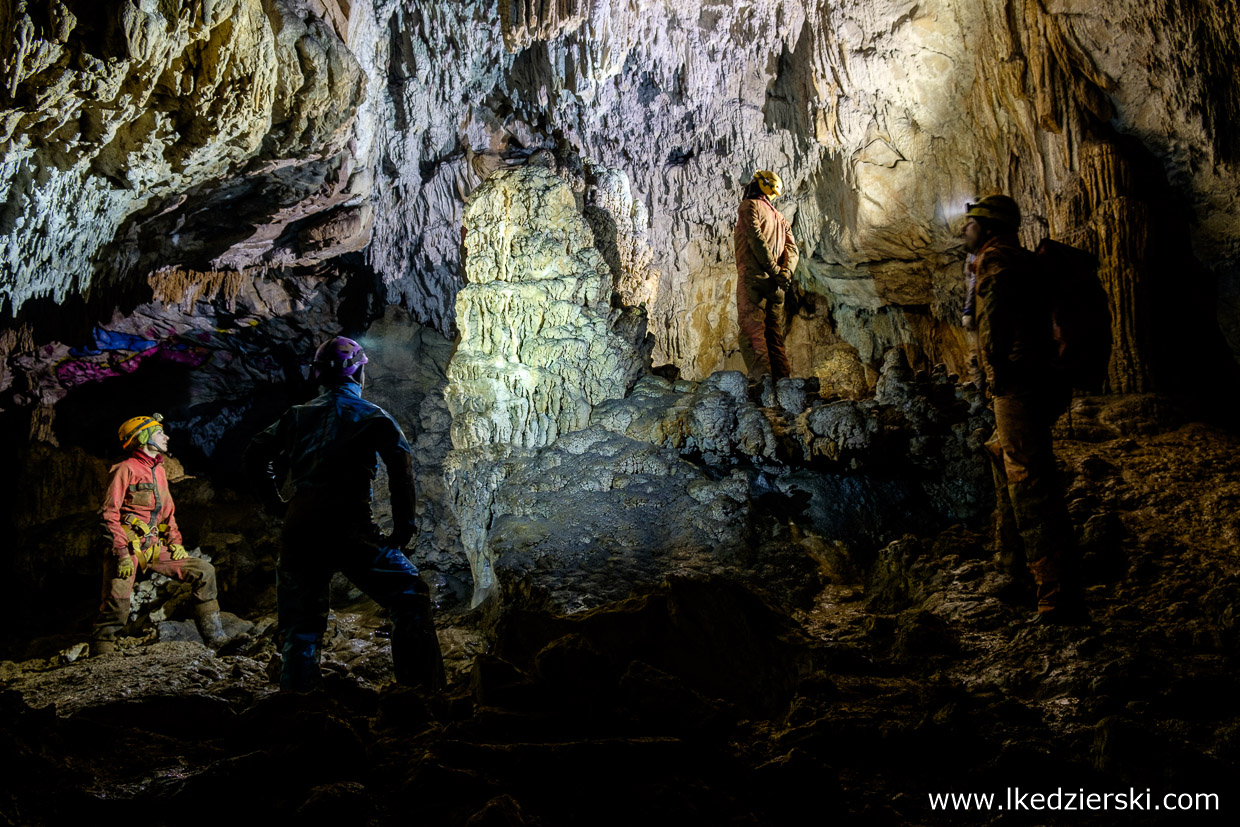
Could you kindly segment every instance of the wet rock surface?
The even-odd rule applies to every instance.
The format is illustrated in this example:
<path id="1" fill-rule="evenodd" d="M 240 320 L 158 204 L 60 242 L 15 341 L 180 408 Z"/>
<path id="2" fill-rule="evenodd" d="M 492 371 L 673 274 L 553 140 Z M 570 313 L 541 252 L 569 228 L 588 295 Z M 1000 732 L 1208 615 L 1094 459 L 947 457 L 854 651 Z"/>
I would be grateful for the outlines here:
<path id="1" fill-rule="evenodd" d="M 675 815 L 683 823 L 783 825 L 812 811 L 832 820 L 864 824 L 1077 823 L 1081 813 L 960 812 L 931 809 L 930 793 L 1056 790 L 1121 793 L 1218 793 L 1226 818 L 1240 721 L 1230 700 L 1240 686 L 1238 518 L 1240 438 L 1217 427 L 1165 417 L 1150 421 L 1145 436 L 1057 441 L 1087 576 L 1090 623 L 1074 627 L 1040 626 L 993 562 L 986 534 L 962 526 L 905 535 L 864 560 L 833 556 L 822 546 L 803 546 L 825 585 L 802 607 L 773 599 L 724 574 L 683 577 L 592 609 L 564 615 L 514 589 L 496 612 L 439 618 L 453 686 L 436 697 L 391 685 L 382 611 L 363 603 L 335 609 L 325 659 L 329 690 L 319 697 L 284 696 L 273 692 L 270 619 L 260 618 L 239 650 L 214 655 L 197 643 L 127 641 L 117 654 L 89 659 L 71 647 L 51 659 L 0 663 L 3 751 L 17 758 L 0 811 L 17 824 L 53 824 L 125 813 L 130 824 L 162 824 L 170 807 L 226 792 L 250 814 L 279 819 L 316 813 L 346 823 L 623 824 Z M 1096 823 L 1161 824 L 1166 813 L 1139 811 L 1094 813 Z M 1116 419 L 1134 401 L 1094 399 L 1087 404 Z M 216 822 L 217 815 L 178 808 L 184 823 Z"/>

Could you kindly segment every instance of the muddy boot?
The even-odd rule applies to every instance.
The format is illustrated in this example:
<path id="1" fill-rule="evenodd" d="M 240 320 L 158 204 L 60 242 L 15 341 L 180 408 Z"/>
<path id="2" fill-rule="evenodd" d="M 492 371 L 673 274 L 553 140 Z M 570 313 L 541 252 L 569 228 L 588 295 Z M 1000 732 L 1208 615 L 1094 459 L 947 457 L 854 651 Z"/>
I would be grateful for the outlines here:
<path id="1" fill-rule="evenodd" d="M 1080 589 L 1074 589 L 1063 582 L 1060 561 L 1055 557 L 1049 556 L 1030 563 L 1029 567 L 1037 584 L 1038 620 L 1040 624 L 1059 625 L 1078 625 L 1089 622 L 1089 617 L 1085 607 Z"/>
<path id="2" fill-rule="evenodd" d="M 205 644 L 213 650 L 218 650 L 228 642 L 228 638 L 224 632 L 219 614 L 219 606 L 218 601 L 212 600 L 196 605 L 195 610 L 195 622 Z"/>
<path id="3" fill-rule="evenodd" d="M 1029 563 L 1029 569 L 1033 575 L 1036 586 L 1037 608 L 1039 615 L 1055 611 L 1059 606 L 1061 591 L 1060 575 L 1058 561 L 1052 556 L 1047 556 Z"/>
<path id="4" fill-rule="evenodd" d="M 130 600 L 126 598 L 106 600 L 93 627 L 89 653 L 93 656 L 111 654 L 117 650 L 116 638 L 122 634 L 129 614 L 130 606 Z"/>
<path id="5" fill-rule="evenodd" d="M 394 630 L 392 636 L 392 651 L 395 675 L 398 683 L 411 686 L 423 686 L 433 691 L 443 690 L 447 684 L 441 649 L 432 619 L 433 609 L 428 594 L 420 593 L 415 597 L 395 608 L 393 612 Z"/>

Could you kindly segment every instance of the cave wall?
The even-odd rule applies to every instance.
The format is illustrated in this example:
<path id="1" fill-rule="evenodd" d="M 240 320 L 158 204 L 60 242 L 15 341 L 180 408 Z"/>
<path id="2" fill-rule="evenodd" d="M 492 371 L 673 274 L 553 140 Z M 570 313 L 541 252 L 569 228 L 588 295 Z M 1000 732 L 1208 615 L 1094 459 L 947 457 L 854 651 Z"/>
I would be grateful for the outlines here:
<path id="1" fill-rule="evenodd" d="M 292 0 L 204 0 L 97 3 L 89 0 L 5 1 L 0 4 L 0 144 L 3 160 L 0 169 L 0 303 L 10 314 L 32 298 L 51 296 L 57 301 L 89 290 L 143 281 L 151 271 L 172 266 L 205 271 L 232 271 L 315 262 L 361 247 L 369 237 L 368 170 L 355 168 L 367 134 L 356 117 L 367 95 L 365 67 L 344 42 L 347 3 Z"/>
<path id="2" fill-rule="evenodd" d="M 842 373 L 873 376 L 886 348 L 902 346 L 917 365 L 942 362 L 959 372 L 965 344 L 956 321 L 962 297 L 958 224 L 966 200 L 986 191 L 1006 189 L 1026 207 L 1025 242 L 1049 235 L 1081 241 L 1101 254 L 1123 342 L 1147 339 L 1111 372 L 1113 389 L 1150 389 L 1184 354 L 1157 352 L 1160 341 L 1194 340 L 1181 350 L 1202 351 L 1193 331 L 1220 329 L 1239 353 L 1237 153 L 1236 0 L 1218 3 L 1057 0 L 810 3 L 768 0 L 741 5 L 684 0 L 656 4 L 587 0 L 551 4 L 374 0 L 132 0 L 104 6 L 71 0 L 0 1 L 1 70 L 0 301 L 11 314 L 32 298 L 123 289 L 164 268 L 255 277 L 270 270 L 314 264 L 360 249 L 385 285 L 386 299 L 449 335 L 455 331 L 455 296 L 464 284 L 461 229 L 465 199 L 491 173 L 549 149 L 575 190 L 611 193 L 613 173 L 624 177 L 629 213 L 627 265 L 638 271 L 656 342 L 655 358 L 694 378 L 738 365 L 730 231 L 741 186 L 755 168 L 777 168 L 789 184 L 781 204 L 804 248 L 789 338 L 797 372 L 831 382 Z M 1141 240 L 1150 235 L 1166 248 L 1154 256 L 1202 264 L 1185 270 L 1195 303 L 1183 336 L 1152 336 L 1164 290 L 1179 289 Z M 1125 189 L 1123 168 L 1135 165 L 1162 184 Z"/>
<path id="3" fill-rule="evenodd" d="M 575 0 L 552 4 L 375 0 L 132 0 L 105 5 L 73 0 L 0 0 L 0 304 L 0 410 L 28 438 L 108 454 L 111 426 L 90 432 L 90 412 L 108 419 L 151 376 L 169 377 L 167 411 L 192 432 L 198 461 L 234 454 L 256 421 L 303 391 L 301 358 L 325 334 L 367 330 L 399 343 L 424 336 L 416 322 L 455 336 L 466 283 L 465 204 L 492 173 L 538 162 L 549 166 L 570 191 L 610 272 L 614 305 L 645 306 L 657 364 L 670 361 L 690 380 L 741 365 L 736 340 L 731 230 L 741 186 L 755 168 L 777 168 L 789 185 L 781 204 L 803 246 L 789 339 L 796 373 L 818 379 L 823 392 L 858 398 L 872 391 L 885 351 L 902 348 L 913 365 L 963 368 L 959 219 L 967 199 L 992 189 L 1009 190 L 1026 207 L 1025 242 L 1050 234 L 1098 252 L 1117 327 L 1108 389 L 1125 392 L 1225 382 L 1240 342 L 1237 169 L 1236 1 L 1141 4 L 1125 0 L 1006 0 L 838 3 Z M 427 466 L 439 469 L 446 455 L 445 358 L 438 358 L 410 400 L 394 385 L 390 403 L 411 424 L 432 423 Z"/>
<path id="4" fill-rule="evenodd" d="M 736 352 L 730 231 L 741 186 L 754 168 L 777 168 L 789 184 L 781 204 L 803 246 L 799 307 L 789 335 L 796 372 L 831 380 L 844 353 L 873 370 L 889 346 L 904 346 L 917 363 L 942 361 L 959 371 L 964 345 L 956 321 L 962 297 L 958 227 L 966 200 L 988 191 L 1007 190 L 1026 208 L 1024 240 L 1031 245 L 1047 234 L 1080 241 L 1100 253 L 1124 342 L 1133 343 L 1132 326 L 1159 325 L 1159 294 L 1176 286 L 1147 277 L 1137 290 L 1130 283 L 1134 270 L 1162 266 L 1140 261 L 1142 236 L 1179 233 L 1168 255 L 1183 261 L 1197 254 L 1206 268 L 1188 275 L 1200 299 L 1191 327 L 1225 328 L 1236 351 L 1235 235 L 1240 213 L 1231 195 L 1237 182 L 1234 113 L 1240 90 L 1228 67 L 1237 54 L 1233 3 L 1026 2 L 759 2 L 741 5 L 695 2 L 640 4 L 584 0 L 559 4 L 403 3 L 393 11 L 388 117 L 398 128 L 387 131 L 383 171 L 406 196 L 380 205 L 369 256 L 391 284 L 391 295 L 420 305 L 440 324 L 461 281 L 456 261 L 462 197 L 495 167 L 518 162 L 535 147 L 570 153 L 625 171 L 649 216 L 649 246 L 663 277 L 649 308 L 657 362 L 673 362 L 692 378 L 741 363 Z M 1128 192 L 1090 165 L 1098 155 L 1119 155 L 1120 164 L 1148 161 L 1170 184 Z M 1113 389 L 1148 389 L 1163 366 L 1119 364 L 1112 371 Z M 1136 350 L 1125 358 L 1175 363 L 1182 357 Z M 1214 280 L 1221 286 L 1221 304 L 1213 303 Z"/>

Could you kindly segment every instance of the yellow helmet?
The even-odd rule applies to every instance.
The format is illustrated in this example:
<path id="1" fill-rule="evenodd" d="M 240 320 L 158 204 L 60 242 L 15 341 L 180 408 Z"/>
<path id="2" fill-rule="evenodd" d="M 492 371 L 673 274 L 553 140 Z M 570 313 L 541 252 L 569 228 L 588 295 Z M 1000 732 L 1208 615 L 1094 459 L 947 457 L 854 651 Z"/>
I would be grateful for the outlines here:
<path id="1" fill-rule="evenodd" d="M 765 170 L 757 170 L 753 176 L 753 182 L 757 183 L 762 192 L 770 198 L 780 197 L 783 191 L 783 183 L 779 175 L 773 171 Z"/>
<path id="2" fill-rule="evenodd" d="M 1013 230 L 1019 229 L 1021 221 L 1021 215 L 1019 207 L 1013 198 L 999 193 L 985 196 L 975 203 L 967 204 L 966 218 L 982 218 L 998 222 Z"/>
<path id="3" fill-rule="evenodd" d="M 149 416 L 142 416 L 134 417 L 125 421 L 118 430 L 118 436 L 123 450 L 130 450 L 138 446 L 145 445 L 156 432 L 162 429 L 163 416 L 155 413 Z"/>

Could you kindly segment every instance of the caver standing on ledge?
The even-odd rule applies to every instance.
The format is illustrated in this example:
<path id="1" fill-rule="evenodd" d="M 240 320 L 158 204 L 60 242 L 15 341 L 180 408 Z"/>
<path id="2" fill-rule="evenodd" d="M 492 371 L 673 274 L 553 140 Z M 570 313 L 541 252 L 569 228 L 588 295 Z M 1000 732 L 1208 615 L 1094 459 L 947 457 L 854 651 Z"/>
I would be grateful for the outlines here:
<path id="1" fill-rule="evenodd" d="M 965 250 L 976 255 L 976 323 L 979 360 L 991 399 L 997 428 L 987 444 L 994 472 L 997 504 L 995 517 L 996 543 L 1001 564 L 1013 575 L 1023 577 L 1023 562 L 1036 582 L 1037 607 L 1041 620 L 1068 624 L 1086 620 L 1076 547 L 1053 450 L 1051 430 L 1059 397 L 1052 371 L 1055 354 L 1050 290 L 1038 271 L 1035 256 L 1020 245 L 1016 235 L 1021 219 L 1018 205 L 1007 195 L 990 195 L 968 206 L 963 233 Z"/>
<path id="2" fill-rule="evenodd" d="M 758 170 L 744 190 L 734 234 L 734 245 L 737 268 L 737 314 L 740 331 L 739 343 L 750 381 L 769 373 L 775 380 L 790 376 L 790 366 L 784 345 L 785 293 L 791 286 L 791 278 L 799 259 L 799 251 L 788 222 L 770 201 L 782 194 L 783 184 L 779 176 L 772 171 Z"/>
<path id="3" fill-rule="evenodd" d="M 402 551 L 415 532 L 412 451 L 399 425 L 384 409 L 361 398 L 367 356 L 358 342 L 340 336 L 321 344 L 313 359 L 314 376 L 326 390 L 311 402 L 289 408 L 278 421 L 256 436 L 246 454 L 246 465 L 269 512 L 285 512 L 278 488 L 287 473 L 297 490 L 287 504 L 277 571 L 278 624 L 282 642 L 281 689 L 306 693 L 321 688 L 320 656 L 327 623 L 330 579 L 337 570 L 391 612 L 394 625 L 392 649 L 396 679 L 403 684 L 443 688 L 444 670 L 427 587 Z M 371 510 L 372 485 L 379 457 L 388 468 L 394 520 L 393 534 L 384 538 L 373 521 Z"/>
<path id="4" fill-rule="evenodd" d="M 103 563 L 102 601 L 93 633 L 92 652 L 101 655 L 116 650 L 116 638 L 128 619 L 132 594 L 138 572 L 150 570 L 193 585 L 196 622 L 206 644 L 214 649 L 226 642 L 219 615 L 215 569 L 209 562 L 190 556 L 183 545 L 163 464 L 169 441 L 159 414 L 130 418 L 119 427 L 118 436 L 123 449 L 131 452 L 128 458 L 114 466 L 100 512 L 111 552 Z"/>

